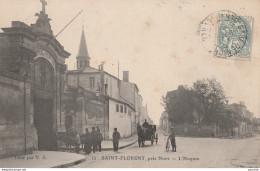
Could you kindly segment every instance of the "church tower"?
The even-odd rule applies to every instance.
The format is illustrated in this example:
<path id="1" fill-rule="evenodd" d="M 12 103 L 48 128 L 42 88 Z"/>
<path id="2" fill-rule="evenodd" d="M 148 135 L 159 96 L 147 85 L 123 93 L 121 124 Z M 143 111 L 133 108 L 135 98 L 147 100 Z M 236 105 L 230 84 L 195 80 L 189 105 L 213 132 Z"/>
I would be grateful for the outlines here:
<path id="1" fill-rule="evenodd" d="M 90 66 L 90 59 L 87 49 L 86 41 L 85 39 L 84 28 L 82 28 L 82 31 L 80 43 L 78 53 L 76 58 L 77 60 L 77 70 L 84 70 L 85 68 Z"/>

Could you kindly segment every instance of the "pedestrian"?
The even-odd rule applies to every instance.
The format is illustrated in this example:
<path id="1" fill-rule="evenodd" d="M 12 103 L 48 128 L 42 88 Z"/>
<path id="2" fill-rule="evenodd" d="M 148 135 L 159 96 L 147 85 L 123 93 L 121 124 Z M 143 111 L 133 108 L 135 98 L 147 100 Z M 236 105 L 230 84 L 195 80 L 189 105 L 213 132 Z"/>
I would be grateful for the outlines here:
<path id="1" fill-rule="evenodd" d="M 97 146 L 100 153 L 101 151 L 101 144 L 103 139 L 102 132 L 101 134 L 99 127 L 97 130 Z"/>
<path id="2" fill-rule="evenodd" d="M 140 128 L 141 130 L 141 126 L 139 122 L 137 124 L 137 132 Z"/>
<path id="3" fill-rule="evenodd" d="M 86 132 L 84 136 L 84 150 L 86 154 L 90 154 L 91 152 L 91 135 L 89 131 L 88 132 L 88 128 L 85 129 Z"/>
<path id="4" fill-rule="evenodd" d="M 94 154 L 96 152 L 97 144 L 97 133 L 94 126 L 93 128 L 92 126 L 91 138 L 92 148 Z"/>
<path id="5" fill-rule="evenodd" d="M 172 128 L 172 132 L 169 136 L 170 141 L 171 139 L 172 151 L 175 152 L 176 152 L 176 143 L 175 134 Z"/>
<path id="6" fill-rule="evenodd" d="M 113 139 L 113 143 L 114 151 L 118 151 L 119 144 L 120 134 L 117 130 L 117 128 L 114 128 L 113 137 L 112 135 Z"/>
<path id="7" fill-rule="evenodd" d="M 80 144 L 81 144 L 80 140 L 80 136 L 75 130 L 75 141 L 76 149 L 75 147 L 76 153 L 79 153 L 80 149 Z"/>
<path id="8" fill-rule="evenodd" d="M 96 150 L 98 150 L 98 132 L 97 134 L 97 140 L 96 147 L 97 145 Z M 96 127 L 96 131 L 97 133 L 98 129 L 100 129 L 98 125 Z"/>

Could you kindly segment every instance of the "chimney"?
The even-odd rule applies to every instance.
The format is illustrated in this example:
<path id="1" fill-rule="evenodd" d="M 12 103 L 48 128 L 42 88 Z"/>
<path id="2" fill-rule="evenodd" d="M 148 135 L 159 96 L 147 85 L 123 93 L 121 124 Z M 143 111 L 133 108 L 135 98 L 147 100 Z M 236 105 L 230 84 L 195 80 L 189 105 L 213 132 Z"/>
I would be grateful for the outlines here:
<path id="1" fill-rule="evenodd" d="M 123 81 L 125 82 L 129 82 L 129 71 L 123 71 Z"/>
<path id="2" fill-rule="evenodd" d="M 103 71 L 104 67 L 103 68 L 103 64 L 102 64 L 98 65 L 98 67 L 99 71 Z"/>

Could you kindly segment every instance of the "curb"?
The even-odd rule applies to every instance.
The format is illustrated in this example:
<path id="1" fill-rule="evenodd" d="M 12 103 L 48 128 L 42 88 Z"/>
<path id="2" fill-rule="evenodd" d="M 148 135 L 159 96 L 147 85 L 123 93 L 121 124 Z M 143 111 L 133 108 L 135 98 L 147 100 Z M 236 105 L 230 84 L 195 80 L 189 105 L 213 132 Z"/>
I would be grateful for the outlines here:
<path id="1" fill-rule="evenodd" d="M 118 147 L 120 148 L 118 149 L 123 149 L 132 145 L 136 143 L 138 141 L 136 140 L 126 145 Z M 113 150 L 113 148 L 103 148 L 102 151 L 108 151 Z"/>
<path id="2" fill-rule="evenodd" d="M 50 167 L 53 168 L 66 168 L 72 166 L 77 165 L 85 161 L 86 161 L 85 155 L 83 159 L 81 159 L 71 162 L 64 164 L 63 164 L 56 166 Z M 136 140 L 126 145 L 119 147 L 119 149 L 123 149 L 132 145 L 136 143 L 138 140 Z M 114 149 L 112 148 L 106 148 L 102 149 L 102 151 L 109 151 Z"/>
<path id="3" fill-rule="evenodd" d="M 53 168 L 66 168 L 72 166 L 77 165 L 85 161 L 86 161 L 85 155 L 83 159 L 80 159 L 69 163 L 63 164 L 56 166 L 50 167 Z"/>

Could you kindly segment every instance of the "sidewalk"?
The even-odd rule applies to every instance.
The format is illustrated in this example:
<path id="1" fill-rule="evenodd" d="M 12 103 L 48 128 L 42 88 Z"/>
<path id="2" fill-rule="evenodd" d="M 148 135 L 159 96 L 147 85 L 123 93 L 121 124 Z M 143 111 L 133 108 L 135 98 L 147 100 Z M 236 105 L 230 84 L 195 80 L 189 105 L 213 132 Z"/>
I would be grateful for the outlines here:
<path id="1" fill-rule="evenodd" d="M 122 149 L 132 145 L 137 142 L 138 137 L 137 136 L 136 134 L 132 136 L 127 138 L 121 138 L 119 142 L 119 149 Z M 102 141 L 102 151 L 108 151 L 113 150 L 113 144 L 112 140 L 105 140 L 107 141 Z M 73 152 L 74 152 L 74 148 L 67 148 L 64 146 L 59 149 L 60 151 Z M 81 150 L 83 150 L 82 146 L 81 145 Z"/>
<path id="2" fill-rule="evenodd" d="M 33 154 L 17 156 L 15 157 L 0 159 L 0 167 L 3 168 L 60 168 L 67 167 L 78 164 L 85 161 L 86 160 L 84 155 L 73 153 L 62 152 L 52 151 L 34 151 Z"/>

